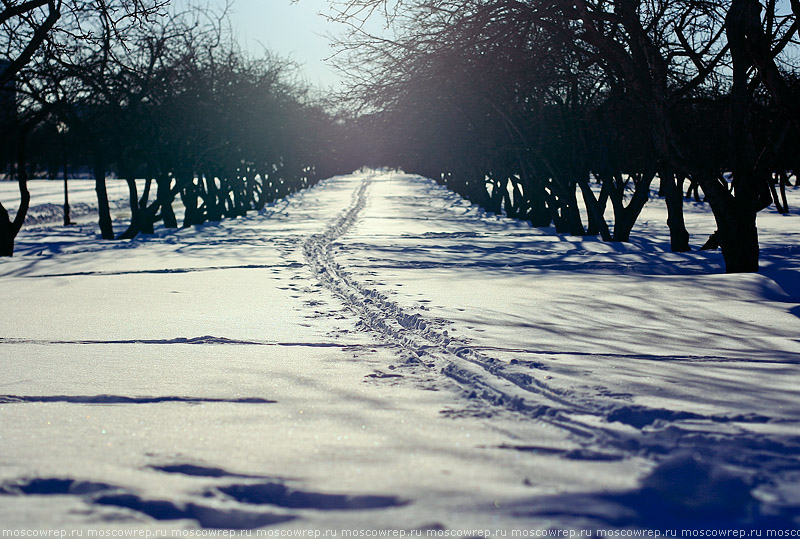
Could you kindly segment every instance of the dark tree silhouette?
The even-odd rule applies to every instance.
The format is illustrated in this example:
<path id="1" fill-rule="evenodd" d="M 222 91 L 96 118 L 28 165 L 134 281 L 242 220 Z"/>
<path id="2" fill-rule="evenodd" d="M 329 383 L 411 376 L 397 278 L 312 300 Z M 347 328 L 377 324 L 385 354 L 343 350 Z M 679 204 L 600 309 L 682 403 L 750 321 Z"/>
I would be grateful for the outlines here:
<path id="1" fill-rule="evenodd" d="M 0 211 L 0 242 L 3 246 L 2 255 L 11 256 L 14 240 L 25 219 L 28 208 L 26 138 L 37 123 L 47 118 L 55 108 L 53 95 L 62 89 L 49 84 L 56 80 L 52 75 L 53 69 L 69 66 L 85 70 L 87 61 L 109 65 L 117 47 L 124 47 L 127 31 L 160 12 L 165 4 L 159 0 L 24 0 L 5 2 L 0 13 L 0 48 L 4 57 L 0 74 L 0 87 L 7 88 L 13 81 L 15 90 L 27 99 L 3 99 L 4 105 L 14 108 L 14 119 L 5 123 L 4 130 L 17 146 L 17 175 L 23 200 L 13 222 L 8 223 L 8 213 L 3 207 Z M 105 156 L 98 150 L 95 160 L 101 227 L 105 238 L 110 234 L 110 218 L 105 187 Z M 92 60 L 86 51 L 92 51 L 95 56 Z"/>
<path id="2" fill-rule="evenodd" d="M 657 178 L 666 201 L 672 251 L 689 250 L 689 235 L 683 219 L 683 187 L 688 179 L 698 197 L 701 188 L 718 222 L 716 237 L 729 272 L 757 271 L 759 253 L 755 215 L 780 196 L 772 181 L 785 187 L 788 163 L 782 158 L 787 134 L 793 141 L 797 131 L 798 88 L 792 85 L 797 71 L 786 52 L 797 48 L 797 13 L 779 15 L 776 1 L 767 2 L 764 11 L 756 0 L 727 0 L 723 2 L 640 0 L 331 0 L 335 19 L 351 28 L 339 43 L 345 58 L 343 68 L 354 80 L 352 96 L 383 112 L 388 124 L 411 130 L 401 141 L 426 131 L 437 140 L 418 141 L 413 152 L 399 144 L 382 152 L 395 155 L 394 165 L 435 177 L 490 211 L 499 211 L 574 234 L 600 234 L 603 239 L 626 242 Z M 369 35 L 364 20 L 370 17 L 383 17 L 395 34 Z M 587 222 L 583 224 L 575 189 L 580 189 Z M 614 215 L 611 227 L 603 218 L 609 202 Z M 708 133 L 716 133 L 716 147 L 709 148 Z M 765 137 L 759 130 L 773 131 L 781 134 Z"/>
<path id="3" fill-rule="evenodd" d="M 75 166 L 90 166 L 95 176 L 101 236 L 106 239 L 116 238 L 106 188 L 106 179 L 111 173 L 127 181 L 131 214 L 129 226 L 117 234 L 117 239 L 133 238 L 140 233 L 152 233 L 158 221 L 168 228 L 179 227 L 175 203 L 184 203 L 183 227 L 243 215 L 249 211 L 263 209 L 267 203 L 315 183 L 321 176 L 342 172 L 355 161 L 343 147 L 345 126 L 311 98 L 293 63 L 265 52 L 256 58 L 242 52 L 229 32 L 225 13 L 193 8 L 156 17 L 144 17 L 162 5 L 155 1 L 98 2 L 97 9 L 71 13 L 82 33 L 70 32 L 63 17 L 20 74 L 21 83 L 15 89 L 23 96 L 30 129 L 41 123 L 52 141 L 66 133 L 73 147 L 87 148 L 87 153 L 71 156 Z M 45 144 L 27 156 L 28 167 L 54 160 Z M 17 231 L 24 219 L 24 210 L 4 229 Z"/>

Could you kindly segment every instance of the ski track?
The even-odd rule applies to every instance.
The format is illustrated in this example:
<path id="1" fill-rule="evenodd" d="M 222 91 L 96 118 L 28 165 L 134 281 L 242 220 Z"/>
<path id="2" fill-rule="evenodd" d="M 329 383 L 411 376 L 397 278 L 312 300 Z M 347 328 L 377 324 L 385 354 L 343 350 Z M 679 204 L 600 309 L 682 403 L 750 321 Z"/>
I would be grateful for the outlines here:
<path id="1" fill-rule="evenodd" d="M 719 455 L 725 461 L 750 470 L 770 468 L 774 471 L 793 467 L 795 463 L 791 455 L 800 452 L 800 440 L 775 439 L 746 430 L 742 425 L 767 423 L 772 419 L 754 414 L 727 416 L 710 416 L 629 404 L 600 394 L 582 395 L 552 387 L 528 373 L 518 365 L 508 364 L 481 352 L 480 347 L 471 345 L 436 327 L 441 325 L 407 311 L 378 291 L 358 282 L 347 269 L 336 261 L 337 240 L 349 232 L 358 220 L 367 202 L 369 189 L 373 176 L 368 176 L 354 191 L 351 204 L 321 232 L 308 237 L 303 245 L 303 253 L 310 269 L 322 285 L 341 299 L 365 327 L 380 334 L 390 344 L 405 351 L 407 367 L 420 367 L 441 373 L 456 383 L 470 399 L 478 398 L 497 406 L 552 425 L 571 433 L 584 451 L 599 450 L 609 460 L 626 458 L 636 454 L 659 459 L 677 450 L 703 447 Z M 696 423 L 726 425 L 726 432 L 702 433 L 696 427 Z M 772 460 L 768 467 L 759 462 L 764 447 L 770 447 Z"/>
<path id="2" fill-rule="evenodd" d="M 360 280 L 336 257 L 354 246 L 343 247 L 338 243 L 363 216 L 374 175 L 365 178 L 353 191 L 351 203 L 320 232 L 307 237 L 301 247 L 307 265 L 321 285 L 335 295 L 360 319 L 359 327 L 378 333 L 386 343 L 369 345 L 398 349 L 408 372 L 442 373 L 470 398 L 493 404 L 487 415 L 504 412 L 550 424 L 571 434 L 579 448 L 552 447 L 520 438 L 493 448 L 533 455 L 551 455 L 574 461 L 616 462 L 639 455 L 662 462 L 644 482 L 641 490 L 601 497 L 584 494 L 570 494 L 521 503 L 514 514 L 517 518 L 562 516 L 571 520 L 578 516 L 615 524 L 614 517 L 602 513 L 610 504 L 638 515 L 633 521 L 647 527 L 661 517 L 648 507 L 661 509 L 670 494 L 676 475 L 689 485 L 728 490 L 748 501 L 752 484 L 768 484 L 777 477 L 796 472 L 800 441 L 798 437 L 754 433 L 748 426 L 784 422 L 757 414 L 709 415 L 635 405 L 605 393 L 555 388 L 536 376 L 547 366 L 534 361 L 503 361 L 490 354 L 514 353 L 541 356 L 561 355 L 607 357 L 640 361 L 712 362 L 719 363 L 753 361 L 729 357 L 610 354 L 479 346 L 447 333 L 448 320 L 432 320 L 399 305 Z M 362 495 L 302 489 L 283 478 L 234 472 L 183 460 L 148 465 L 152 473 L 215 480 L 200 491 L 173 499 L 145 494 L 132 487 L 60 476 L 25 477 L 0 483 L 0 499 L 5 496 L 73 496 L 94 510 L 118 510 L 159 522 L 190 520 L 199 528 L 251 529 L 304 519 L 307 511 L 337 512 L 393 509 L 413 503 L 408 499 L 387 495 Z M 272 405 L 277 401 L 257 397 L 223 398 L 180 395 L 153 396 L 99 395 L 2 395 L 0 405 L 78 404 L 99 406 L 168 404 L 179 406 L 213 403 L 229 405 Z M 0 345 L 131 345 L 327 347 L 356 350 L 360 345 L 331 342 L 289 342 L 235 339 L 206 335 L 160 339 L 74 340 L 0 338 Z M 268 269 L 276 265 L 250 265 L 118 271 L 95 271 L 23 276 L 30 277 L 58 277 L 201 272 L 230 269 Z M 716 461 L 734 472 L 715 479 L 716 467 L 668 458 L 681 453 L 716 457 Z M 426 233 L 422 237 L 481 237 L 481 232 Z M 775 515 L 794 518 L 797 508 L 774 506 Z M 289 200 L 260 215 L 267 217 L 287 212 Z M 379 380 L 403 377 L 377 371 L 367 377 Z M 132 242 L 120 248 L 136 248 L 146 242 Z M 279 267 L 298 268 L 302 265 L 293 261 Z M 184 244 L 201 241 L 182 237 Z M 708 504 L 693 509 L 698 515 Z M 666 499 L 657 488 L 666 489 Z M 367 243 L 357 247 L 371 249 Z"/>
<path id="3" fill-rule="evenodd" d="M 305 241 L 303 248 L 307 263 L 320 283 L 342 299 L 366 327 L 379 333 L 386 339 L 409 354 L 407 363 L 437 370 L 458 384 L 470 398 L 479 398 L 534 418 L 550 422 L 584 436 L 595 437 L 587 428 L 566 417 L 567 413 L 598 415 L 587 403 L 577 402 L 526 373 L 509 371 L 503 362 L 484 354 L 449 334 L 446 330 L 438 331 L 432 324 L 416 313 L 410 314 L 376 290 L 368 288 L 354 279 L 346 269 L 336 262 L 333 251 L 336 240 L 346 234 L 356 222 L 367 201 L 367 193 L 372 178 L 367 177 L 355 191 L 351 205 L 322 232 L 311 236 Z"/>

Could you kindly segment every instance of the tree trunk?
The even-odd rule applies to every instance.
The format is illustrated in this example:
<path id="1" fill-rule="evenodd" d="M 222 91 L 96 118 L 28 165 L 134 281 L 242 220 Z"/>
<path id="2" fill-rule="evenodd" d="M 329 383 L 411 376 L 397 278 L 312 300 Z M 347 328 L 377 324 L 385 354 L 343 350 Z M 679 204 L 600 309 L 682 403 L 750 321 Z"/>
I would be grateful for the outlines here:
<path id="1" fill-rule="evenodd" d="M 269 179 L 269 175 L 265 172 L 262 171 L 259 175 L 261 179 L 261 191 L 256 208 L 258 211 L 263 210 L 268 202 L 272 202 L 270 186 Z"/>
<path id="2" fill-rule="evenodd" d="M 488 181 L 487 185 L 491 185 L 492 189 L 489 198 L 487 207 L 485 208 L 487 211 L 496 215 L 501 215 L 502 213 L 503 192 L 502 182 L 490 177 Z M 487 193 L 488 195 L 488 188 Z"/>
<path id="3" fill-rule="evenodd" d="M 777 178 L 774 177 L 770 183 L 770 189 L 774 203 L 778 212 L 782 214 L 789 214 L 789 208 L 785 190 L 786 181 L 786 174 L 784 170 L 778 173 Z M 778 192 L 778 187 L 780 190 L 780 195 Z"/>
<path id="4" fill-rule="evenodd" d="M 756 213 L 751 211 L 735 212 L 726 224 L 718 228 L 718 238 L 726 266 L 726 273 L 759 272 L 759 247 L 756 223 Z"/>
<path id="5" fill-rule="evenodd" d="M 546 194 L 543 183 L 540 178 L 532 173 L 523 173 L 521 179 L 524 196 L 523 203 L 526 206 L 521 211 L 525 212 L 528 219 L 533 227 L 541 228 L 548 227 L 552 224 L 553 219 L 547 205 Z"/>
<path id="6" fill-rule="evenodd" d="M 580 181 L 579 184 L 587 211 L 587 219 L 588 221 L 586 234 L 592 236 L 600 235 L 603 241 L 611 241 L 612 237 L 607 222 L 605 221 L 604 214 L 608 198 L 607 190 L 603 188 L 599 197 L 595 197 L 595 195 L 591 188 L 588 178 Z"/>
<path id="7" fill-rule="evenodd" d="M 18 181 L 21 197 L 21 201 L 20 206 L 13 222 L 10 219 L 7 211 L 0 203 L 0 257 L 9 257 L 13 256 L 15 240 L 24 222 L 30 202 L 30 194 L 27 188 L 27 175 L 23 172 L 18 172 Z"/>
<path id="8" fill-rule="evenodd" d="M 152 175 L 148 175 L 142 195 L 139 201 L 140 215 L 140 233 L 145 234 L 153 234 L 155 217 L 158 207 L 157 203 L 152 206 L 148 204 L 152 183 Z"/>
<path id="9" fill-rule="evenodd" d="M 64 194 L 64 204 L 63 208 L 64 214 L 63 222 L 64 226 L 68 226 L 72 224 L 69 200 L 68 179 L 68 164 L 66 146 L 66 142 L 64 143 L 63 158 L 63 172 Z"/>
<path id="10" fill-rule="evenodd" d="M 790 212 L 789 211 L 789 205 L 788 200 L 786 194 L 786 186 L 789 185 L 789 180 L 788 175 L 785 169 L 782 169 L 779 173 L 779 184 L 780 194 L 784 208 L 786 209 L 786 213 Z"/>
<path id="11" fill-rule="evenodd" d="M 236 195 L 236 204 L 238 216 L 245 216 L 250 208 L 250 197 L 251 193 L 249 189 L 249 181 L 247 176 L 239 174 L 237 177 L 237 183 L 238 189 Z"/>
<path id="12" fill-rule="evenodd" d="M 116 239 L 132 239 L 138 235 L 141 229 L 142 213 L 139 203 L 137 188 L 135 181 L 130 174 L 126 174 L 126 181 L 129 191 L 129 201 L 131 213 L 131 221 L 129 227 Z"/>
<path id="13" fill-rule="evenodd" d="M 695 179 L 690 179 L 690 183 L 686 191 L 685 196 L 687 198 L 691 198 L 693 195 L 695 202 L 702 202 L 699 192 L 699 184 Z"/>
<path id="14" fill-rule="evenodd" d="M 206 202 L 207 207 L 206 216 L 207 221 L 216 222 L 221 221 L 224 208 L 216 181 L 216 179 L 212 173 L 206 176 L 205 181 L 207 197 Z"/>
<path id="15" fill-rule="evenodd" d="M 17 172 L 17 178 L 21 199 L 17 214 L 12 222 L 7 211 L 0 203 L 0 256 L 7 257 L 13 256 L 15 239 L 21 229 L 26 218 L 30 203 L 30 193 L 27 187 L 28 178 L 26 164 L 26 141 L 27 131 L 23 129 L 19 137 L 17 152 L 17 159 L 18 163 Z"/>
<path id="16" fill-rule="evenodd" d="M 198 225 L 205 222 L 206 218 L 199 203 L 201 185 L 203 181 L 202 176 L 186 181 L 181 191 L 181 197 L 185 207 L 184 221 L 182 227 L 187 228 L 194 225 Z M 179 176 L 178 183 L 181 181 Z M 205 203 L 207 208 L 208 202 Z"/>
<path id="17" fill-rule="evenodd" d="M 575 236 L 585 236 L 585 230 L 582 222 L 576 194 L 577 185 L 573 182 L 567 182 L 566 197 L 566 201 L 562 208 L 561 212 L 566 221 L 568 228 L 568 233 Z"/>
<path id="18" fill-rule="evenodd" d="M 530 221 L 532 226 L 540 228 L 549 227 L 553 222 L 551 213 L 548 209 L 546 200 L 544 196 L 532 192 L 527 198 L 529 207 L 528 218 Z"/>
<path id="19" fill-rule="evenodd" d="M 663 191 L 667 209 L 667 223 L 670 233 L 670 243 L 672 252 L 685 252 L 690 251 L 689 240 L 690 236 L 686 228 L 685 224 L 683 208 L 683 196 L 682 187 L 678 184 L 676 175 L 669 171 L 662 171 L 660 177 L 661 189 Z"/>
<path id="20" fill-rule="evenodd" d="M 255 208 L 257 204 L 256 193 L 256 186 L 257 186 L 254 175 L 254 171 L 247 169 L 247 174 L 244 178 L 245 184 L 246 199 L 244 209 L 245 214 L 249 210 Z"/>
<path id="21" fill-rule="evenodd" d="M 642 210 L 649 198 L 649 192 L 650 186 L 654 177 L 654 173 L 646 171 L 635 181 L 635 190 L 627 206 L 624 205 L 624 188 L 612 191 L 611 196 L 615 216 L 613 237 L 612 241 L 619 242 L 628 242 L 630 239 L 630 234 Z"/>
<path id="22" fill-rule="evenodd" d="M 173 197 L 171 189 L 171 178 L 166 175 L 159 175 L 156 180 L 157 186 L 157 192 L 156 197 L 161 213 L 165 228 L 171 229 L 178 228 L 177 220 L 172 205 Z"/>
<path id="23" fill-rule="evenodd" d="M 14 242 L 16 235 L 13 231 L 13 224 L 5 207 L 0 202 L 0 257 L 9 257 L 13 256 L 14 248 Z"/>
<path id="24" fill-rule="evenodd" d="M 105 159 L 102 150 L 97 150 L 95 156 L 94 164 L 95 180 L 96 184 L 95 186 L 98 202 L 99 225 L 101 233 L 101 237 L 106 240 L 114 240 L 113 226 L 110 214 L 110 208 L 106 185 L 106 168 Z"/>
<path id="25" fill-rule="evenodd" d="M 712 208 L 717 225 L 717 230 L 714 235 L 715 239 L 719 244 L 725 261 L 725 273 L 738 273 L 757 272 L 759 268 L 759 248 L 756 221 L 757 212 L 753 208 L 752 204 L 747 203 L 733 196 L 721 180 L 714 179 L 710 180 L 702 179 L 701 185 Z"/>
<path id="26" fill-rule="evenodd" d="M 726 273 L 757 272 L 759 268 L 759 248 L 756 224 L 756 214 L 771 203 L 771 195 L 766 174 L 757 167 L 757 156 L 752 138 L 749 114 L 752 97 L 749 88 L 749 72 L 753 64 L 752 51 L 748 46 L 749 19 L 752 15 L 752 11 L 761 9 L 750 0 L 733 0 L 725 20 L 726 35 L 729 43 L 733 70 L 733 78 L 730 95 L 730 130 L 733 171 L 733 194 L 728 190 L 727 185 L 722 179 L 711 179 L 701 184 L 714 213 L 718 228 L 716 233 L 725 261 Z"/>

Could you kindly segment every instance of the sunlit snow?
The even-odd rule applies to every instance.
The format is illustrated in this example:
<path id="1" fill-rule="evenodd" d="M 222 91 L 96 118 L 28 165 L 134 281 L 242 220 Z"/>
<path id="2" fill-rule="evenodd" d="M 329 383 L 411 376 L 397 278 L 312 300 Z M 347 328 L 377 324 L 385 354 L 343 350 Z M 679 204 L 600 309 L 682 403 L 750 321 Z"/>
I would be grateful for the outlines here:
<path id="1" fill-rule="evenodd" d="M 32 221 L 18 236 L 15 257 L 1 261 L 3 315 L 0 319 L 0 521 L 5 528 L 127 529 L 426 530 L 483 530 L 614 529 L 794 528 L 800 513 L 800 402 L 798 398 L 800 285 L 797 191 L 791 216 L 764 211 L 759 219 L 763 271 L 759 274 L 724 275 L 720 253 L 696 250 L 715 228 L 707 207 L 687 201 L 686 211 L 694 252 L 670 254 L 664 202 L 654 198 L 646 207 L 628 245 L 568 236 L 483 212 L 429 180 L 396 172 L 365 171 L 328 180 L 246 217 L 117 242 L 100 241 L 92 221 L 91 183 L 72 181 L 79 225 L 64 228 L 45 204 L 60 204 L 59 182 L 33 182 Z M 15 183 L 0 183 L 1 200 L 13 203 Z M 115 210 L 119 230 L 125 230 L 123 202 Z"/>

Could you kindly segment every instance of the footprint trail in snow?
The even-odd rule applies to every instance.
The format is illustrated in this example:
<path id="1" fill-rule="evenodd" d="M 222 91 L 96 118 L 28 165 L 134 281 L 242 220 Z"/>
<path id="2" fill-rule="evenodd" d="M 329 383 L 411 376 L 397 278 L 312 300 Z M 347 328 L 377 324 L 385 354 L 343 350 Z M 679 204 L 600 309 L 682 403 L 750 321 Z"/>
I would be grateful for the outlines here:
<path id="1" fill-rule="evenodd" d="M 770 440 L 769 435 L 756 434 L 740 426 L 767 424 L 771 418 L 756 413 L 736 414 L 707 414 L 658 408 L 635 404 L 611 394 L 578 392 L 562 387 L 552 387 L 543 380 L 545 371 L 538 371 L 518 362 L 514 365 L 490 356 L 465 340 L 453 336 L 438 323 L 399 305 L 385 294 L 361 281 L 351 269 L 337 260 L 338 241 L 356 226 L 369 200 L 371 186 L 380 179 L 370 173 L 355 187 L 350 205 L 322 231 L 308 237 L 302 246 L 307 264 L 320 283 L 341 299 L 366 328 L 378 333 L 390 344 L 398 347 L 406 358 L 406 366 L 443 374 L 460 387 L 467 398 L 487 401 L 492 405 L 566 430 L 583 449 L 576 453 L 593 456 L 593 460 L 625 459 L 635 455 L 658 459 L 684 447 L 721 453 L 721 459 L 746 468 L 764 467 L 758 454 L 765 444 L 775 446 L 774 459 L 769 466 L 777 471 L 793 464 L 793 455 L 800 447 L 796 442 Z M 711 425 L 711 433 L 697 432 L 697 425 Z"/>

